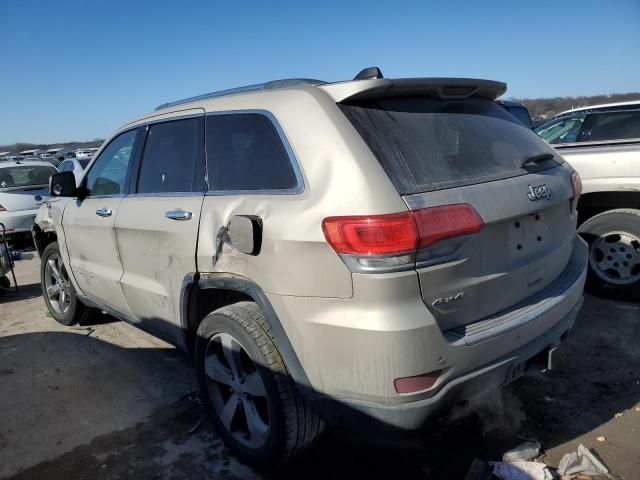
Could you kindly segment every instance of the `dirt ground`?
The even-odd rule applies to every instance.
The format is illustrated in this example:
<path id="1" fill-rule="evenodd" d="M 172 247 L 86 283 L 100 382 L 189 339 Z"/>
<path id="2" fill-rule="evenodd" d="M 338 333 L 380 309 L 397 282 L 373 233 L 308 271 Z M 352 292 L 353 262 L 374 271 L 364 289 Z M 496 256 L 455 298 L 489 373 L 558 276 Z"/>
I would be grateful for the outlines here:
<path id="1" fill-rule="evenodd" d="M 224 447 L 206 418 L 198 400 L 195 377 L 188 359 L 172 347 L 124 323 L 103 316 L 99 323 L 70 328 L 60 326 L 46 314 L 39 287 L 38 258 L 16 263 L 20 292 L 0 298 L 0 478 L 33 479 L 100 478 L 263 478 L 234 458 Z M 545 462 L 555 466 L 563 454 L 575 450 L 580 442 L 595 451 L 613 473 L 630 480 L 640 478 L 640 305 L 587 297 L 573 334 L 557 352 L 554 371 L 544 376 L 525 377 L 496 393 L 455 408 L 450 415 L 432 423 L 404 446 L 385 447 L 385 438 L 377 439 L 381 447 L 348 445 L 327 433 L 315 448 L 284 471 L 268 475 L 272 478 L 346 478 L 463 479 L 473 458 L 500 459 L 502 452 L 528 439 L 538 439 L 546 450 Z"/>

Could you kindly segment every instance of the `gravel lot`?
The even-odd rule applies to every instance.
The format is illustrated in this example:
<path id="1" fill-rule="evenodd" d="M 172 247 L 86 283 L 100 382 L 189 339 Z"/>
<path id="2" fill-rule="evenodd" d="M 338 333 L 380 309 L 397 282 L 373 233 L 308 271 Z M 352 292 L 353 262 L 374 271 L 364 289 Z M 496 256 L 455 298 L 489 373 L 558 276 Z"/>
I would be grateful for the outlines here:
<path id="1" fill-rule="evenodd" d="M 49 479 L 72 478 L 262 478 L 227 452 L 206 419 L 197 398 L 195 378 L 188 359 L 172 347 L 128 325 L 105 316 L 96 324 L 65 328 L 46 315 L 39 287 L 39 259 L 16 262 L 20 293 L 0 297 L 0 478 Z M 500 459 L 502 452 L 528 439 L 538 439 L 546 450 L 545 462 L 555 466 L 563 454 L 575 450 L 579 442 L 594 450 L 615 474 L 627 479 L 640 479 L 640 305 L 587 297 L 574 333 L 557 353 L 557 368 L 549 375 L 523 378 L 499 392 L 454 409 L 447 418 L 440 419 L 412 438 L 410 444 L 400 447 L 355 447 L 326 435 L 314 450 L 274 478 L 391 478 L 450 479 L 463 478 L 473 458 Z"/>

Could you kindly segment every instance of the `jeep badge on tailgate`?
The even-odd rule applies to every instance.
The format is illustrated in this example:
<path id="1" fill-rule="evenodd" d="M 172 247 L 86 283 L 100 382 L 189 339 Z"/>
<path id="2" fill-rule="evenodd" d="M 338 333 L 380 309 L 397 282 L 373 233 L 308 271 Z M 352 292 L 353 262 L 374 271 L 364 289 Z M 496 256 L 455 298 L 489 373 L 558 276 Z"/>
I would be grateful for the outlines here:
<path id="1" fill-rule="evenodd" d="M 550 199 L 551 195 L 550 188 L 545 184 L 538 186 L 534 187 L 530 185 L 528 186 L 529 190 L 528 197 L 531 201 L 536 201 L 542 198 Z"/>

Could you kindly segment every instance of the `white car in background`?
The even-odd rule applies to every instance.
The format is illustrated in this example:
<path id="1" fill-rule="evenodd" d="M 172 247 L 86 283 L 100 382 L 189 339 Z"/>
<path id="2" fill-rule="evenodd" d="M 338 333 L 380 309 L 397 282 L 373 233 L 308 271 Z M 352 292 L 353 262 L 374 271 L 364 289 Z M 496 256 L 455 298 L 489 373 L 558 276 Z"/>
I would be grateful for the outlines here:
<path id="1" fill-rule="evenodd" d="M 90 162 L 90 159 L 83 159 L 72 158 L 65 160 L 57 167 L 60 172 L 73 172 L 76 180 L 76 185 L 79 186 L 82 175 L 87 166 Z"/>
<path id="2" fill-rule="evenodd" d="M 583 107 L 560 113 L 548 122 L 536 128 L 536 132 L 557 150 L 560 155 L 579 173 L 583 184 L 583 192 L 578 204 L 579 220 L 579 232 L 589 244 L 589 273 L 586 286 L 592 291 L 607 296 L 633 300 L 640 299 L 640 100 Z"/>
<path id="3" fill-rule="evenodd" d="M 59 171 L 48 162 L 38 161 L 9 161 L 0 163 L 0 223 L 4 224 L 8 238 L 23 235 L 27 236 L 31 234 L 31 228 L 34 223 L 34 219 L 40 206 L 49 198 L 48 187 L 50 176 Z"/>
<path id="4" fill-rule="evenodd" d="M 93 156 L 94 151 L 86 150 L 78 150 L 74 153 L 76 153 L 76 158 L 79 160 L 90 160 Z"/>

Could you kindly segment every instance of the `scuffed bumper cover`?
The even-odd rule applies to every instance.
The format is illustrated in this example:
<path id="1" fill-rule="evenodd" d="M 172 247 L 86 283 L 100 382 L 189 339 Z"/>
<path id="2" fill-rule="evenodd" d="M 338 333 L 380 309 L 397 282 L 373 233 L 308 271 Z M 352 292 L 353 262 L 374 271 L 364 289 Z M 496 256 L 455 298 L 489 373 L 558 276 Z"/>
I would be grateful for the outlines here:
<path id="1" fill-rule="evenodd" d="M 528 362 L 539 353 L 552 346 L 559 345 L 573 326 L 577 315 L 584 301 L 581 295 L 579 299 L 567 314 L 549 330 L 523 347 L 492 363 L 476 370 L 451 380 L 444 385 L 433 396 L 416 401 L 392 405 L 326 396 L 318 393 L 312 394 L 315 406 L 328 423 L 339 428 L 357 429 L 366 431 L 377 428 L 403 430 L 412 430 L 420 428 L 430 417 L 451 407 L 455 402 L 468 399 L 478 395 L 492 391 L 516 379 L 526 371 Z"/>

